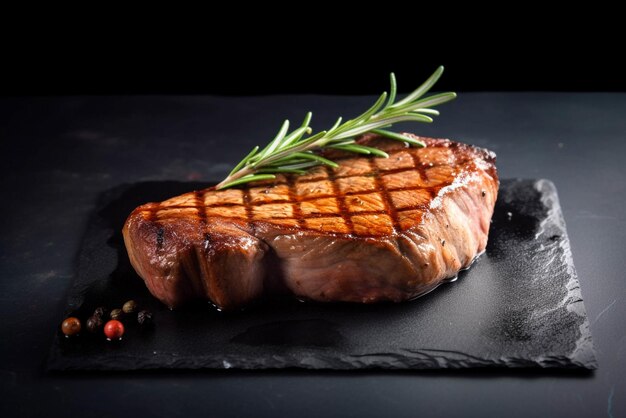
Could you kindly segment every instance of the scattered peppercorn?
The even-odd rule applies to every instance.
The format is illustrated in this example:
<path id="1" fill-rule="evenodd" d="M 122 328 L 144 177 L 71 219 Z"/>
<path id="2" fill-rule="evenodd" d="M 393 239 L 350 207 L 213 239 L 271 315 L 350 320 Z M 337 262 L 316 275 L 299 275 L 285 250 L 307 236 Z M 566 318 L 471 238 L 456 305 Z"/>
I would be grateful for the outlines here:
<path id="1" fill-rule="evenodd" d="M 97 332 L 100 327 L 102 326 L 103 322 L 102 317 L 94 315 L 87 320 L 86 325 L 88 331 L 92 333 L 93 333 Z"/>
<path id="2" fill-rule="evenodd" d="M 134 300 L 130 300 L 123 304 L 123 306 L 122 309 L 124 313 L 128 314 L 136 312 L 137 308 L 137 305 L 135 301 Z"/>
<path id="3" fill-rule="evenodd" d="M 120 340 L 124 333 L 124 326 L 120 321 L 116 320 L 110 320 L 105 324 L 104 329 L 104 333 L 108 340 Z"/>
<path id="4" fill-rule="evenodd" d="M 123 313 L 122 309 L 113 309 L 110 314 L 110 318 L 114 320 L 118 320 L 122 319 L 123 315 Z"/>
<path id="5" fill-rule="evenodd" d="M 103 306 L 96 308 L 93 315 L 94 317 L 98 317 L 102 319 L 104 319 L 107 315 L 109 311 L 106 307 L 101 307 Z"/>
<path id="6" fill-rule="evenodd" d="M 145 327 L 152 325 L 153 318 L 153 314 L 149 311 L 147 310 L 143 310 L 139 312 L 137 316 L 137 320 L 139 325 Z"/>
<path id="7" fill-rule="evenodd" d="M 86 329 L 91 333 L 95 333 L 102 329 L 108 340 L 120 340 L 126 331 L 121 321 L 126 315 L 137 312 L 137 322 L 140 327 L 144 329 L 153 326 L 153 313 L 148 310 L 144 310 L 138 311 L 138 304 L 133 300 L 128 300 L 120 310 L 119 308 L 111 310 L 104 306 L 100 306 L 95 309 L 93 313 L 85 322 Z M 66 337 L 77 336 L 80 332 L 82 328 L 81 321 L 75 317 L 68 317 L 62 322 L 61 327 L 63 333 Z M 107 315 L 112 319 L 105 323 Z"/>
<path id="8" fill-rule="evenodd" d="M 69 317 L 63 321 L 61 327 L 63 333 L 66 337 L 70 337 L 78 335 L 81 330 L 81 323 L 79 319 L 75 317 Z"/>

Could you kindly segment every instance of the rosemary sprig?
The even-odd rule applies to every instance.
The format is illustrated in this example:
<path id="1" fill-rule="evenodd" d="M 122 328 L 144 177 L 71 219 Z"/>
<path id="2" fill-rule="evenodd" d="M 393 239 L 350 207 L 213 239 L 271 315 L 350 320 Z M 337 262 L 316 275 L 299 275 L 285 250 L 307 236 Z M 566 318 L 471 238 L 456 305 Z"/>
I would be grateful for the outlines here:
<path id="1" fill-rule="evenodd" d="M 421 86 L 401 100 L 396 102 L 397 83 L 394 74 L 390 74 L 390 93 L 383 92 L 374 105 L 358 117 L 342 123 L 341 116 L 330 129 L 313 134 L 310 125 L 312 113 L 307 113 L 303 122 L 298 128 L 289 133 L 289 120 L 285 121 L 274 139 L 263 149 L 257 146 L 242 160 L 234 168 L 224 180 L 217 185 L 218 190 L 258 180 L 274 179 L 277 173 L 305 173 L 308 169 L 322 164 L 337 168 L 336 163 L 315 153 L 326 147 L 351 152 L 388 158 L 388 154 L 381 150 L 356 143 L 354 138 L 367 132 L 373 132 L 391 139 L 401 141 L 417 147 L 425 147 L 422 142 L 385 129 L 396 123 L 409 121 L 416 122 L 433 122 L 432 116 L 440 115 L 438 111 L 431 108 L 454 99 L 457 94 L 450 92 L 423 97 L 432 87 L 442 75 L 444 69 L 441 65 Z"/>

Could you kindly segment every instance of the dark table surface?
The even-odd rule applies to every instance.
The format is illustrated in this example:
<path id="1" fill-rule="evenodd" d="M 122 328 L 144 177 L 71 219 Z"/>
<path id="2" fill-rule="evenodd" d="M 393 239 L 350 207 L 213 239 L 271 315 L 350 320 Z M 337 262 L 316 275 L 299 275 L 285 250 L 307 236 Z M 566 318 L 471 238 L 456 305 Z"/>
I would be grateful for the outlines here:
<path id="1" fill-rule="evenodd" d="M 352 116 L 371 102 L 370 97 L 280 96 L 245 98 L 203 97 L 106 97 L 20 98 L 0 100 L 0 183 L 3 201 L 0 207 L 0 308 L 2 334 L 0 348 L 0 416 L 302 416 L 584 416 L 626 416 L 626 289 L 625 218 L 626 192 L 626 94 L 471 93 L 442 108 L 442 115 L 434 124 L 405 127 L 421 135 L 444 136 L 490 148 L 497 153 L 500 177 L 550 178 L 558 188 L 599 362 L 599 369 L 591 373 L 531 370 L 400 372 L 223 371 L 53 375 L 43 372 L 46 357 L 61 316 L 85 226 L 101 192 L 120 184 L 149 180 L 217 180 L 255 144 L 270 140 L 285 116 L 296 124 L 308 109 L 314 112 L 313 127 L 326 127 L 337 115 Z"/>

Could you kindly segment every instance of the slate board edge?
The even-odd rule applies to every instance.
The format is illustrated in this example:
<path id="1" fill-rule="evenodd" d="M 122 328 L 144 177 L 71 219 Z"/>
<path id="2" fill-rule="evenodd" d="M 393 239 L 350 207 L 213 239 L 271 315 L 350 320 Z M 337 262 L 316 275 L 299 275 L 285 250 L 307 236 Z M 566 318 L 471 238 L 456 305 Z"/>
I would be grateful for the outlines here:
<path id="1" fill-rule="evenodd" d="M 598 369 L 598 363 L 592 338 L 588 318 L 581 293 L 580 284 L 573 260 L 569 239 L 560 241 L 560 245 L 564 252 L 565 263 L 568 268 L 569 281 L 567 286 L 569 300 L 567 305 L 567 309 L 583 318 L 583 322 L 580 326 L 580 336 L 570 360 L 588 369 Z M 568 236 L 567 230 L 556 187 L 552 181 L 545 179 L 538 179 L 536 182 L 536 188 L 541 194 L 542 203 L 549 209 L 549 215 L 543 220 L 544 224 L 549 224 L 559 229 L 562 236 Z M 541 233 L 548 233 L 545 230 Z"/>
<path id="2" fill-rule="evenodd" d="M 107 356 L 101 362 L 97 357 L 93 359 L 92 367 L 76 367 L 73 362 L 62 358 L 51 358 L 47 370 L 51 372 L 74 371 L 113 371 L 169 369 L 193 370 L 200 369 L 237 369 L 246 370 L 279 369 L 346 370 L 377 369 L 394 370 L 413 369 L 420 370 L 482 368 L 528 368 L 595 369 L 595 364 L 578 362 L 566 357 L 546 356 L 536 361 L 511 357 L 503 357 L 496 359 L 483 359 L 458 353 L 457 358 L 451 359 L 450 353 L 443 350 L 432 350 L 424 349 L 409 352 L 412 358 L 408 358 L 406 353 L 396 355 L 389 353 L 379 355 L 373 354 L 357 356 L 346 356 L 340 359 L 314 353 L 309 357 L 276 356 L 270 360 L 266 359 L 260 360 L 248 359 L 243 363 L 240 357 L 236 359 L 225 357 L 217 359 L 212 356 L 202 357 L 194 356 L 195 361 L 173 355 L 156 355 L 150 360 L 142 360 L 141 366 L 137 367 L 136 359 L 132 357 L 117 356 L 115 365 L 106 362 Z M 101 364 L 107 364 L 103 367 L 97 367 Z M 447 356 L 442 358 L 443 352 Z"/>

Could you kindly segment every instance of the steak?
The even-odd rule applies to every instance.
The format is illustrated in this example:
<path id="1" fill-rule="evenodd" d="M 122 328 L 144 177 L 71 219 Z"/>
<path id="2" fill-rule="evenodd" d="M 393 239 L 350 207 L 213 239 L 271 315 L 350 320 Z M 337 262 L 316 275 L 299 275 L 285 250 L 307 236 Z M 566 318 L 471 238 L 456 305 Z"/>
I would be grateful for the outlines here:
<path id="1" fill-rule="evenodd" d="M 209 300 L 220 309 L 236 309 L 265 296 L 289 294 L 304 300 L 370 303 L 385 301 L 399 302 L 412 299 L 430 291 L 465 268 L 485 249 L 499 184 L 495 164 L 495 154 L 486 150 L 444 139 L 422 138 L 407 134 L 426 143 L 426 148 L 410 148 L 399 142 L 368 134 L 357 142 L 385 150 L 390 158 L 363 157 L 337 151 L 327 154 L 339 164 L 339 168 L 317 167 L 302 175 L 280 175 L 270 182 L 255 182 L 237 189 L 216 190 L 212 188 L 187 193 L 159 203 L 149 203 L 135 208 L 122 229 L 131 264 L 154 296 L 172 308 L 194 299 Z"/>

